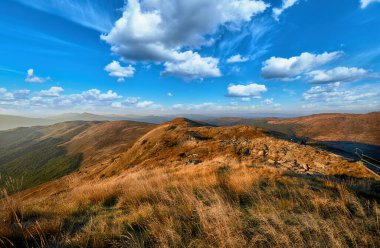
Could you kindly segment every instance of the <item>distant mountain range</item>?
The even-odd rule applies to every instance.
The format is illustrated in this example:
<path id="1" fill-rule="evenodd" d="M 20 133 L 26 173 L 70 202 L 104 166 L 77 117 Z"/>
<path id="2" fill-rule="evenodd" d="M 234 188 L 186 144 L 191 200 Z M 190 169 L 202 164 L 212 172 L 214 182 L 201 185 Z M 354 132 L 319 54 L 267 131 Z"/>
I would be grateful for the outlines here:
<path id="1" fill-rule="evenodd" d="M 184 117 L 195 120 L 203 120 L 214 119 L 218 116 L 212 116 L 189 114 L 168 115 L 164 116 L 146 115 L 148 116 L 132 115 L 100 115 L 89 113 L 83 112 L 85 113 L 67 113 L 54 116 L 44 117 L 38 118 L 21 116 L 7 115 L 0 115 L 0 130 L 6 130 L 21 127 L 41 126 L 50 125 L 62 122 L 71 121 L 112 121 L 125 120 L 143 122 L 158 124 L 166 122 L 178 117 Z M 254 116 L 257 118 L 262 118 L 270 116 L 273 117 L 289 117 L 285 115 L 271 114 L 258 114 Z"/>
<path id="2" fill-rule="evenodd" d="M 380 146 L 380 112 L 373 112 L 366 114 L 340 114 L 336 113 L 326 114 L 319 114 L 301 117 L 291 118 L 221 118 L 205 120 L 208 123 L 221 126 L 244 125 L 252 125 L 274 132 L 280 133 L 290 137 L 302 137 L 318 141 L 349 141 Z"/>
<path id="3" fill-rule="evenodd" d="M 289 118 L 270 117 L 260 116 L 253 118 L 230 117 L 216 118 L 212 116 L 196 115 L 186 115 L 180 116 L 190 119 L 200 121 L 219 126 L 246 125 L 251 125 L 259 127 L 269 131 L 296 137 L 303 137 L 318 141 L 347 141 L 356 142 L 380 146 L 380 112 L 373 112 L 366 114 L 319 114 L 308 116 Z M 74 121 L 133 121 L 157 124 L 163 123 L 178 117 L 177 115 L 159 116 L 119 115 L 98 115 L 90 113 L 68 113 L 44 118 L 36 118 L 6 115 L 0 115 L 0 130 L 6 130 L 21 127 L 44 126 L 63 122 Z"/>
<path id="4" fill-rule="evenodd" d="M 66 113 L 60 115 L 42 118 L 36 118 L 19 116 L 5 115 L 0 115 L 0 130 L 6 130 L 15 128 L 22 127 L 43 126 L 50 125 L 62 122 L 75 121 L 110 121 L 127 120 L 144 122 L 153 123 L 161 123 L 172 119 L 172 117 L 150 116 L 127 115 L 123 116 L 111 115 L 108 116 L 104 115 L 98 115 L 90 113 Z"/>

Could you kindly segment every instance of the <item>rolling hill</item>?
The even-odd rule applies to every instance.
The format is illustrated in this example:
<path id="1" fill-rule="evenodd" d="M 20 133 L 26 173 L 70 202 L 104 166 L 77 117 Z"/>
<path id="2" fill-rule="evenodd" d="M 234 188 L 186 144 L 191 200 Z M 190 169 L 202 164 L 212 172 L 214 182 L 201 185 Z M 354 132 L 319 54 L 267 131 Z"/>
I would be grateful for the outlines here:
<path id="1" fill-rule="evenodd" d="M 92 165 L 111 159 L 118 154 L 128 149 L 133 141 L 152 128 L 151 124 L 124 121 L 114 122 L 92 122 L 76 121 L 74 122 L 65 122 L 48 126 L 41 126 L 26 128 L 19 128 L 8 131 L 4 131 L 0 132 L 0 174 L 4 178 L 10 177 L 15 180 L 22 181 L 22 189 L 28 188 L 66 175 L 77 170 L 82 166 Z M 0 187 L 5 185 L 0 182 Z"/>
<path id="2" fill-rule="evenodd" d="M 320 114 L 302 117 L 292 118 L 285 118 L 281 119 L 277 118 L 224 118 L 209 119 L 204 121 L 215 125 L 226 126 L 241 124 L 257 126 L 270 131 L 284 134 L 290 137 L 293 136 L 309 138 L 318 141 L 349 141 L 380 146 L 380 112 L 372 112 L 374 113 L 362 114 Z"/>
<path id="3" fill-rule="evenodd" d="M 380 112 L 372 112 L 374 113 L 362 114 L 324 114 L 288 119 L 280 119 L 268 121 L 268 124 L 289 126 L 296 135 L 302 137 L 306 137 L 320 141 L 349 141 L 376 145 L 380 146 Z"/>
<path id="4" fill-rule="evenodd" d="M 348 247 L 354 244 L 361 247 L 376 247 L 380 245 L 379 212 L 380 188 L 379 177 L 369 171 L 361 164 L 322 150 L 276 138 L 263 129 L 247 125 L 220 127 L 183 118 L 179 118 L 159 125 L 128 122 L 87 122 L 65 123 L 40 130 L 38 135 L 30 139 L 41 141 L 52 138 L 66 139 L 57 146 L 65 149 L 65 156 L 82 155 L 81 166 L 67 175 L 10 195 L 4 191 L 0 211 L 0 239 L 4 245 L 28 246 L 93 247 L 250 247 Z M 26 143 L 31 136 L 24 135 Z M 8 134 L 8 141 L 15 134 Z"/>

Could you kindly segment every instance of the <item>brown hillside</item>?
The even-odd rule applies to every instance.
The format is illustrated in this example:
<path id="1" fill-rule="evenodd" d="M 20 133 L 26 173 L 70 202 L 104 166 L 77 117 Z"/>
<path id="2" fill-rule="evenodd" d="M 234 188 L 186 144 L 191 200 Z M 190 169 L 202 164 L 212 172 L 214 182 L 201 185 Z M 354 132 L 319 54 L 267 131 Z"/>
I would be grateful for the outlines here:
<path id="1" fill-rule="evenodd" d="M 290 142 L 274 138 L 269 136 L 261 129 L 250 126 L 243 126 L 221 127 L 205 126 L 200 123 L 187 120 L 188 119 L 176 119 L 170 122 L 165 123 L 152 130 L 143 136 L 135 143 L 131 149 L 126 152 L 114 166 L 119 166 L 119 169 L 137 166 L 147 167 L 178 166 L 207 163 L 214 161 L 236 161 L 240 164 L 247 166 L 269 166 L 282 167 L 301 172 L 308 168 L 307 173 L 318 173 L 327 175 L 338 174 L 343 174 L 354 176 L 364 177 L 369 174 L 363 167 L 356 164 L 348 162 L 339 156 L 324 151 L 320 151 L 308 146 L 304 146 Z"/>
<path id="2" fill-rule="evenodd" d="M 376 145 L 380 145 L 380 112 L 373 112 L 375 113 L 361 114 L 324 114 L 288 119 L 282 119 L 272 120 L 267 123 L 272 124 L 283 124 L 293 126 L 292 130 L 296 133 L 297 136 L 308 137 L 320 141 L 348 141 L 357 142 Z"/>
<path id="3" fill-rule="evenodd" d="M 116 121 L 112 122 L 104 122 L 94 125 L 78 135 L 63 145 L 71 154 L 82 153 L 84 157 L 83 166 L 93 165 L 106 160 L 112 159 L 119 154 L 127 151 L 137 139 L 155 127 L 155 124 L 142 123 L 130 121 Z"/>
<path id="4" fill-rule="evenodd" d="M 89 165 L 65 177 L 3 199 L 0 211 L 0 241 L 11 242 L 16 245 L 42 243 L 52 246 L 99 247 L 310 247 L 347 247 L 354 243 L 362 247 L 375 247 L 380 245 L 380 230 L 378 221 L 380 210 L 375 200 L 380 198 L 376 176 L 367 171 L 361 164 L 347 161 L 340 156 L 269 136 L 261 129 L 249 126 L 216 127 L 180 118 L 155 127 L 150 125 L 137 128 L 121 122 L 97 124 L 64 145 L 71 148 L 83 151 Z M 142 137 L 132 136 L 136 140 L 130 148 L 113 159 L 93 164 L 92 156 L 112 150 L 126 142 L 125 150 L 134 141 L 130 140 L 133 130 L 141 130 Z M 109 144 L 106 137 L 114 137 L 116 144 Z M 98 158 L 102 160 L 108 157 L 103 154 Z"/>

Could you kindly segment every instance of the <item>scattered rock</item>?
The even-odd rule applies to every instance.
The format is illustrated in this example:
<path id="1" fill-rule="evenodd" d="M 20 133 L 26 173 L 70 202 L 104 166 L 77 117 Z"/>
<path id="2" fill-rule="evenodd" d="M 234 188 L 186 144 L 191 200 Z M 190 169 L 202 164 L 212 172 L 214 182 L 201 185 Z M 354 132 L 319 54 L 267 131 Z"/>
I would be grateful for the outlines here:
<path id="1" fill-rule="evenodd" d="M 200 140 L 202 141 L 210 139 L 207 137 L 205 137 L 196 132 L 192 131 L 186 131 L 186 134 L 188 134 L 192 136 L 190 137 L 196 140 Z"/>
<path id="2" fill-rule="evenodd" d="M 196 165 L 202 163 L 202 161 L 198 159 L 189 159 L 186 164 L 189 165 Z"/>
<path id="3" fill-rule="evenodd" d="M 247 147 L 244 151 L 244 155 L 249 156 L 251 153 L 250 149 L 248 148 Z"/>
<path id="4" fill-rule="evenodd" d="M 179 157 L 183 158 L 187 156 L 186 153 L 182 153 L 178 154 Z"/>

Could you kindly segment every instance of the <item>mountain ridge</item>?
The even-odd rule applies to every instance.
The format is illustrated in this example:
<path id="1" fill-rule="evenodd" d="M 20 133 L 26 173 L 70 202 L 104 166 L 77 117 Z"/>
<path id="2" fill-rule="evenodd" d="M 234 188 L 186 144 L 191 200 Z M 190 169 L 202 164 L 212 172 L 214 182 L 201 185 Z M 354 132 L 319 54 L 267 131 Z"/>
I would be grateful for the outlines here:
<path id="1" fill-rule="evenodd" d="M 245 246 L 291 247 L 287 241 L 278 241 L 278 235 L 290 240 L 296 234 L 295 244 L 308 246 L 339 243 L 342 247 L 355 242 L 364 246 L 371 244 L 380 244 L 380 233 L 374 230 L 377 214 L 380 210 L 375 203 L 380 197 L 380 179 L 365 168 L 362 164 L 316 148 L 276 138 L 263 129 L 248 125 L 240 125 L 219 127 L 182 118 L 178 118 L 160 125 L 119 121 L 113 122 L 82 122 L 90 126 L 59 145 L 67 148 L 69 153 L 80 152 L 84 155 L 80 168 L 60 177 L 10 195 L 5 195 L 0 201 L 4 207 L 0 209 L 0 237 L 16 246 L 26 246 L 37 241 L 53 246 L 107 247 L 111 246 L 132 247 L 148 246 L 152 247 L 191 246 L 196 241 L 197 246 L 207 247 L 211 243 L 218 247 Z M 342 233 L 341 225 L 351 226 L 346 230 L 348 239 L 334 239 Z M 57 126 L 70 130 L 71 123 L 64 123 Z M 47 131 L 40 134 L 58 135 L 51 128 Z M 312 232 L 315 236 L 302 235 L 306 232 Z M 322 224 L 330 228 L 321 228 Z"/>

